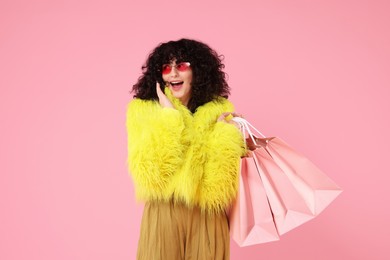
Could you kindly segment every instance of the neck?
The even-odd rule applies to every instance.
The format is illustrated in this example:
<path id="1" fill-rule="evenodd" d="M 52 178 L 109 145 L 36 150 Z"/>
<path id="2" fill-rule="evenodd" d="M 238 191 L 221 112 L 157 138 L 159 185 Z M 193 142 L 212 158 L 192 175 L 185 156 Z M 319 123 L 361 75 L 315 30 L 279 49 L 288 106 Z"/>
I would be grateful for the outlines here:
<path id="1" fill-rule="evenodd" d="M 189 99 L 190 98 L 185 98 L 187 99 L 180 99 L 180 101 L 184 106 L 188 107 Z"/>

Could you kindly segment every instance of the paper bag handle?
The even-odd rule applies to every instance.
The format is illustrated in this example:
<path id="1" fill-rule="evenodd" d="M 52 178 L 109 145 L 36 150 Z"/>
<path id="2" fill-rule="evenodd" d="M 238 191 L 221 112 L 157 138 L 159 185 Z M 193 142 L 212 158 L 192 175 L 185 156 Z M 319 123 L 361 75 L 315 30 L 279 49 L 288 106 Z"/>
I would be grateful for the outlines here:
<path id="1" fill-rule="evenodd" d="M 243 134 L 244 142 L 245 140 L 245 132 L 249 134 L 247 135 L 252 139 L 253 143 L 257 146 L 258 145 L 254 137 L 255 136 L 252 131 L 251 128 L 253 129 L 264 138 L 266 138 L 266 136 L 264 135 L 257 129 L 245 119 L 240 117 L 234 117 L 230 120 L 232 120 L 238 123 Z M 246 145 L 246 142 L 245 143 Z"/>

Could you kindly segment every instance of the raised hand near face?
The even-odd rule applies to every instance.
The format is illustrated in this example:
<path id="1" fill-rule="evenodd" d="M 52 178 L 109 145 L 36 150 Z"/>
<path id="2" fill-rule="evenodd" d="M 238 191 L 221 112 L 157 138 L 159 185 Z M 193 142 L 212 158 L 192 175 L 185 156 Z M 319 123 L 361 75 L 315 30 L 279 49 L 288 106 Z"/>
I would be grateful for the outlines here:
<path id="1" fill-rule="evenodd" d="M 156 89 L 157 95 L 159 99 L 159 102 L 162 107 L 174 108 L 173 104 L 171 102 L 162 90 L 161 91 L 160 85 L 157 81 L 156 84 Z"/>

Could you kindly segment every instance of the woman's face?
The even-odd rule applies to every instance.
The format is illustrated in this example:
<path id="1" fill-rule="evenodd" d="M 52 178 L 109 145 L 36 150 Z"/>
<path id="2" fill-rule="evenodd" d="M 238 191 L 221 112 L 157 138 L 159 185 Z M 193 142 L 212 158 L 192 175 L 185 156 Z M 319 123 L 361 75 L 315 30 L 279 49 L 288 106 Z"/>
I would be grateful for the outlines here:
<path id="1" fill-rule="evenodd" d="M 182 63 L 176 64 L 176 60 L 174 60 L 169 64 L 163 65 L 163 70 L 162 77 L 164 81 L 171 91 L 174 97 L 179 99 L 183 105 L 187 106 L 189 101 L 191 97 L 192 70 L 189 63 L 184 62 Z"/>

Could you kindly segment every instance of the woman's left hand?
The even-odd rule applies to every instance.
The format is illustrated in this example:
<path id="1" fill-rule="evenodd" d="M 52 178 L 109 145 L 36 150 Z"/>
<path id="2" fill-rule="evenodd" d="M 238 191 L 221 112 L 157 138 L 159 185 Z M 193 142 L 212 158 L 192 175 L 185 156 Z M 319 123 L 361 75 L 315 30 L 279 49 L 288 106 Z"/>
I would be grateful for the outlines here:
<path id="1" fill-rule="evenodd" d="M 243 117 L 242 115 L 234 112 L 225 112 L 221 114 L 217 120 L 217 122 L 224 122 L 234 125 L 239 129 L 240 129 L 240 127 L 238 123 L 237 123 L 233 120 L 226 120 L 226 117 L 230 115 L 232 115 L 234 117 Z"/>

